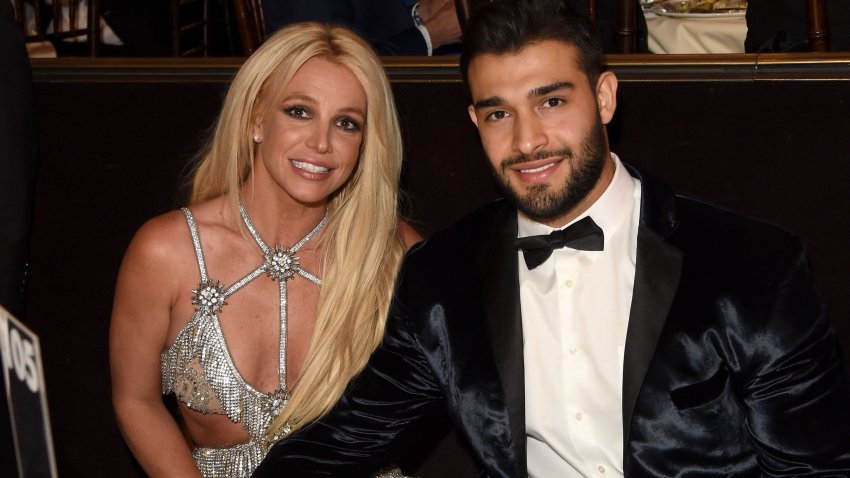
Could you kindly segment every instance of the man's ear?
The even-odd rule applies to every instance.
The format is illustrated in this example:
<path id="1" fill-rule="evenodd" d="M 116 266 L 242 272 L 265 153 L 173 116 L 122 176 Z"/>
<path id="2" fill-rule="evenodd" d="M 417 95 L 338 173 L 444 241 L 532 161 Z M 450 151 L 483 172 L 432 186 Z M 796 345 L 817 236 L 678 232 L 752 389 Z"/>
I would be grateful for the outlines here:
<path id="1" fill-rule="evenodd" d="M 600 116 L 603 124 L 608 124 L 613 117 L 616 110 L 616 96 L 618 81 L 615 75 L 609 71 L 602 72 L 597 80 L 596 91 L 596 97 Z"/>
<path id="2" fill-rule="evenodd" d="M 475 124 L 476 128 L 478 127 L 478 120 L 474 106 L 470 104 L 468 107 L 468 113 L 472 122 Z"/>

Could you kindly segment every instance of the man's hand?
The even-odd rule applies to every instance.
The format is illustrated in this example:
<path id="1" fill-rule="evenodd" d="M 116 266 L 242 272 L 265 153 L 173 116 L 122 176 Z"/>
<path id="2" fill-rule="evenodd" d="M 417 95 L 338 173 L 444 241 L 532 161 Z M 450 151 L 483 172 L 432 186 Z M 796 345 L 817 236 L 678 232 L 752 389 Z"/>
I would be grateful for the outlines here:
<path id="1" fill-rule="evenodd" d="M 418 13 L 425 27 L 428 31 L 431 41 L 433 50 L 445 44 L 456 43 L 460 41 L 461 37 L 461 29 L 458 20 L 454 0 L 420 0 L 419 5 Z"/>

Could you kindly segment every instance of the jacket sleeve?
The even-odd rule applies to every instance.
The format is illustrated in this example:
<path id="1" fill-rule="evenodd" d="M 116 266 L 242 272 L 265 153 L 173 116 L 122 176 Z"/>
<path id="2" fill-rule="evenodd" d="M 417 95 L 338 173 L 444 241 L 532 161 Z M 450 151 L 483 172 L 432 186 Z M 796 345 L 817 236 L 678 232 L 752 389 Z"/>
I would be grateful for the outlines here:
<path id="1" fill-rule="evenodd" d="M 427 45 L 424 37 L 421 31 L 413 25 L 412 27 L 402 31 L 388 38 L 378 40 L 373 42 L 373 46 L 379 55 L 399 55 L 422 56 L 428 55 Z"/>
<path id="2" fill-rule="evenodd" d="M 850 386 L 841 353 L 824 307 L 813 287 L 803 246 L 798 243 L 795 254 L 791 255 L 783 274 L 773 285 L 775 298 L 758 330 L 751 331 L 748 344 L 740 344 L 748 360 L 742 361 L 737 383 L 747 410 L 747 429 L 759 452 L 759 463 L 765 476 L 850 476 Z"/>

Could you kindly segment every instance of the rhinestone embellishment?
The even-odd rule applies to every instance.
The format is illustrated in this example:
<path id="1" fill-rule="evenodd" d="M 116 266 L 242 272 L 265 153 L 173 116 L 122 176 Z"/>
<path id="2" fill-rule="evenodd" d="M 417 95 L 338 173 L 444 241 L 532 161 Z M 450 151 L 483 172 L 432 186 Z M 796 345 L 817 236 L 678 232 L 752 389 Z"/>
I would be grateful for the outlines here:
<path id="1" fill-rule="evenodd" d="M 273 281 L 284 281 L 292 278 L 301 268 L 299 258 L 293 254 L 289 249 L 279 245 L 275 245 L 264 254 L 265 260 L 265 267 L 266 273 Z"/>
<path id="2" fill-rule="evenodd" d="M 269 448 L 276 443 L 289 435 L 292 431 L 292 425 L 288 422 L 281 427 L 268 439 L 266 444 Z"/>
<path id="3" fill-rule="evenodd" d="M 224 305 L 227 305 L 226 301 L 224 288 L 219 281 L 205 280 L 199 283 L 198 288 L 192 290 L 192 303 L 196 308 L 196 312 L 202 312 L 208 315 L 212 315 L 220 313 Z"/>
<path id="4" fill-rule="evenodd" d="M 289 392 L 285 390 L 279 389 L 273 392 L 266 393 L 263 400 L 260 405 L 264 414 L 270 417 L 276 417 L 281 412 L 283 408 L 289 400 L 290 396 Z"/>

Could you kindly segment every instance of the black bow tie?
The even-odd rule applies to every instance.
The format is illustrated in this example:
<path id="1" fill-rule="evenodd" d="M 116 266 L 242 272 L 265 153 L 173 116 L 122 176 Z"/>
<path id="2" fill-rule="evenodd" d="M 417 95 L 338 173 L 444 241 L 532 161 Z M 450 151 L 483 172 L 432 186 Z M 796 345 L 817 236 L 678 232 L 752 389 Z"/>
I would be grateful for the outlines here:
<path id="1" fill-rule="evenodd" d="M 534 269 L 548 259 L 555 248 L 569 247 L 573 249 L 592 251 L 602 251 L 604 246 L 604 235 L 602 229 L 587 215 L 586 217 L 564 229 L 554 231 L 548 235 L 529 236 L 515 239 L 514 247 L 522 250 L 525 261 L 529 270 Z"/>

